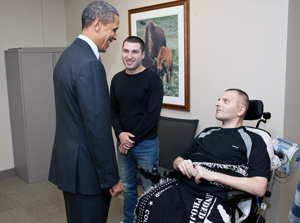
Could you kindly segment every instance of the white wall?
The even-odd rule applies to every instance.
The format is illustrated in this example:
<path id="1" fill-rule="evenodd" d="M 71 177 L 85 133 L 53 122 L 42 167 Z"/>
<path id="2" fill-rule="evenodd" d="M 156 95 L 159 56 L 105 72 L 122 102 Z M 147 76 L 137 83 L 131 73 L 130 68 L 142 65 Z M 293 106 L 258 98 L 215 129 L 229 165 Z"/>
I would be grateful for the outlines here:
<path id="1" fill-rule="evenodd" d="M 9 112 L 7 88 L 5 64 L 4 51 L 10 48 L 25 47 L 39 47 L 66 46 L 65 12 L 64 4 L 64 0 L 11 0 L 0 0 L 0 41 L 0 95 L 0 171 L 14 168 L 12 144 Z"/>
<path id="2" fill-rule="evenodd" d="M 284 125 L 284 138 L 292 142 L 300 144 L 300 118 L 299 114 L 300 102 L 299 98 L 300 92 L 299 83 L 300 85 L 300 65 L 299 61 L 300 55 L 300 45 L 299 41 L 300 37 L 300 29 L 299 25 L 300 17 L 299 10 L 300 12 L 300 2 L 297 0 L 289 0 L 289 14 L 288 33 L 287 56 L 286 79 L 285 104 Z M 280 215 L 279 222 L 285 222 L 286 215 L 290 210 L 292 206 L 292 202 L 294 199 L 296 191 L 296 187 L 300 177 L 300 172 L 299 166 L 295 173 L 291 176 L 280 180 L 280 206 L 279 211 L 285 214 Z"/>

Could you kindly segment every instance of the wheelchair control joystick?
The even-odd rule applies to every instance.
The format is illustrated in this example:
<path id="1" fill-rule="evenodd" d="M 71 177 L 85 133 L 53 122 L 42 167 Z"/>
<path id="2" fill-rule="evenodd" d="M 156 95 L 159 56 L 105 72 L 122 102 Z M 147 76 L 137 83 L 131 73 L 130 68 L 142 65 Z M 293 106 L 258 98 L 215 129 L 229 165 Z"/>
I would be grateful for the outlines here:
<path id="1" fill-rule="evenodd" d="M 156 165 L 156 163 L 153 164 L 152 173 L 151 171 L 152 175 L 160 175 L 158 171 L 158 169 Z"/>
<path id="2" fill-rule="evenodd" d="M 156 164 L 154 164 L 155 166 L 153 166 L 152 172 L 148 172 L 150 171 L 144 169 L 139 166 L 134 165 L 134 169 L 147 179 L 151 180 L 154 183 L 158 183 L 160 179 L 160 175 L 157 168 L 156 168 Z"/>

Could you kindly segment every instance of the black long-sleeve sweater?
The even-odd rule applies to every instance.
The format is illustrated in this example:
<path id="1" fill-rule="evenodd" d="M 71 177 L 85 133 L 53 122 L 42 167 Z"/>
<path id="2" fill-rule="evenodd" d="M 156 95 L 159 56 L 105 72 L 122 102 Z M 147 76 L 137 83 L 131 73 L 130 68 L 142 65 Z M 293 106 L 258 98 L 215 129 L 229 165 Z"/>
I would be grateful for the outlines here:
<path id="1" fill-rule="evenodd" d="M 148 69 L 145 70 L 137 74 L 132 75 L 126 74 L 125 69 L 114 76 L 111 82 L 110 92 L 111 106 L 111 120 L 117 139 L 121 132 L 129 132 L 136 136 L 131 140 L 138 142 L 145 140 L 153 139 L 157 137 L 157 133 L 158 123 L 160 115 L 163 97 L 163 91 L 162 82 L 158 75 L 157 75 Z"/>

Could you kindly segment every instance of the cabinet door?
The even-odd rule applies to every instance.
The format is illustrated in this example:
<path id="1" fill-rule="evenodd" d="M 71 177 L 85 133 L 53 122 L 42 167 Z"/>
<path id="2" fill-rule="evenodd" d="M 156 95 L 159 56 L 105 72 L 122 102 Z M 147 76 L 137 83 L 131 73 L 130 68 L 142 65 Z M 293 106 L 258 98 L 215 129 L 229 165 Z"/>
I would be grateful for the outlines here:
<path id="1" fill-rule="evenodd" d="M 29 177 L 29 181 L 33 182 L 40 179 L 44 179 L 48 174 L 54 138 L 55 126 L 55 109 L 53 83 L 53 60 L 52 53 L 23 53 L 21 54 L 24 103 L 25 120 L 27 139 L 28 159 Z"/>

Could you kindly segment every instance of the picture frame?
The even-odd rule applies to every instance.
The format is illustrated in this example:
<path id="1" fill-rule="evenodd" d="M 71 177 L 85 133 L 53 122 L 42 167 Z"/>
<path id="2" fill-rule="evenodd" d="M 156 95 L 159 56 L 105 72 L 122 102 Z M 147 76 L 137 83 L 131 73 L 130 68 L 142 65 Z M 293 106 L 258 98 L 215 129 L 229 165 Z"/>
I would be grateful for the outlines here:
<path id="1" fill-rule="evenodd" d="M 129 35 L 137 36 L 143 39 L 145 43 L 145 56 L 142 62 L 144 66 L 156 73 L 161 77 L 164 89 L 163 108 L 174 109 L 186 111 L 190 111 L 190 69 L 189 46 L 189 0 L 180 0 L 172 2 L 165 3 L 128 10 L 129 31 Z"/>

